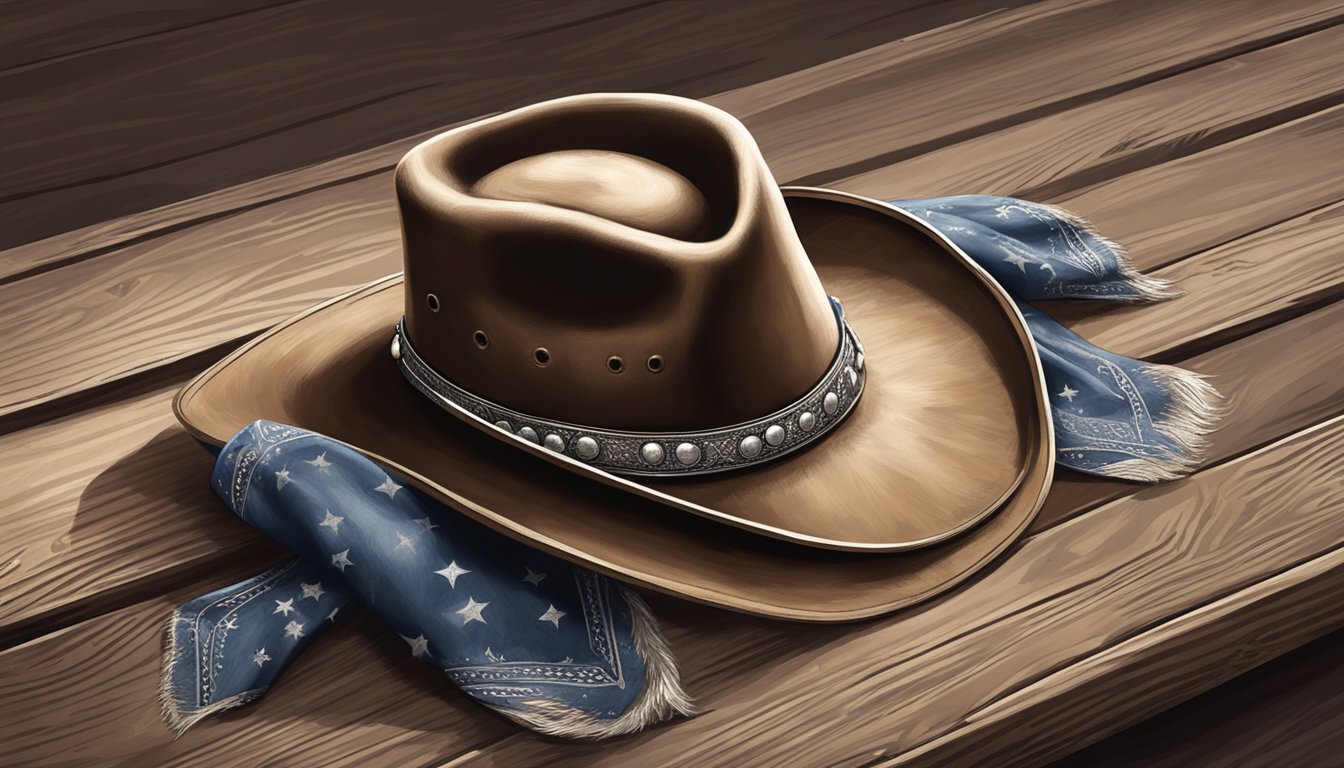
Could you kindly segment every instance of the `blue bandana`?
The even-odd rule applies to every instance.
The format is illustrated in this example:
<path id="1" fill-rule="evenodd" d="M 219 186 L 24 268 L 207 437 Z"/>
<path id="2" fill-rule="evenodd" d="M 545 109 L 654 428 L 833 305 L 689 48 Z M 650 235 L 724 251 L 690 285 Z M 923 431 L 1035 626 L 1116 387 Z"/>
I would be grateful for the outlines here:
<path id="1" fill-rule="evenodd" d="M 300 653 L 362 600 L 416 657 L 442 670 L 464 694 L 528 727 L 553 735 L 598 738 L 624 733 L 692 709 L 660 630 L 639 597 L 618 583 L 504 537 L 435 502 L 345 444 L 293 427 L 259 420 L 239 432 L 220 452 L 212 478 L 213 489 L 236 515 L 299 556 L 288 564 L 183 604 L 171 618 L 161 697 L 166 720 L 178 734 L 205 716 L 257 699 Z M 1166 284 L 1134 272 L 1120 247 L 1096 234 L 1086 223 L 1058 209 L 1004 197 L 964 196 L 892 202 L 929 223 L 989 272 L 1018 303 L 1039 349 L 1050 394 L 1059 465 L 1104 476 L 1150 481 L 1172 478 L 1196 465 L 1217 417 L 1214 390 L 1194 373 L 1126 358 L 1097 349 L 1024 301 L 1051 298 L 1157 300 L 1174 294 Z"/>
<path id="2" fill-rule="evenodd" d="M 890 202 L 925 221 L 953 242 L 1002 285 L 1021 310 L 1040 353 L 1056 435 L 1057 461 L 1061 466 L 1098 475 L 1147 482 L 1173 479 L 1197 467 L 1207 447 L 1206 437 L 1220 418 L 1217 392 L 1198 374 L 1172 366 L 1147 363 L 1100 350 L 1025 301 L 1049 299 L 1103 299 L 1125 302 L 1154 301 L 1180 295 L 1167 282 L 1142 275 L 1133 269 L 1122 247 L 1096 233 L 1086 221 L 1058 208 L 999 196 L 954 196 Z"/>

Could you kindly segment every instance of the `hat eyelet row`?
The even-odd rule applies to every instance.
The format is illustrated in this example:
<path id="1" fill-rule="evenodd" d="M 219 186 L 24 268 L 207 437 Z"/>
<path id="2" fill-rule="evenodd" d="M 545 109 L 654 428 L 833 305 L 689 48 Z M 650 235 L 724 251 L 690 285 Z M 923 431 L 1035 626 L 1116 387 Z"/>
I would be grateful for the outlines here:
<path id="1" fill-rule="evenodd" d="M 550 351 L 544 347 L 537 347 L 533 352 L 532 356 L 534 364 L 538 367 L 547 367 L 552 359 Z M 607 358 L 606 365 L 608 371 L 617 376 L 626 370 L 625 360 L 620 356 L 614 355 Z M 646 362 L 646 367 L 648 371 L 655 374 L 660 373 L 664 370 L 664 359 L 660 354 L 650 355 Z M 489 336 L 482 330 L 475 330 L 472 335 L 473 344 L 480 350 L 485 350 L 489 348 L 490 342 Z"/>

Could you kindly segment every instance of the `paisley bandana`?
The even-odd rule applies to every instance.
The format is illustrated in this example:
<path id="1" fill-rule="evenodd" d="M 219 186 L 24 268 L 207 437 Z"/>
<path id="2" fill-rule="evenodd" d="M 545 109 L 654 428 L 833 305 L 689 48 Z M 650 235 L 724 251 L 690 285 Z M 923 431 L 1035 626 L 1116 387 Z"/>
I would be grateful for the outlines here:
<path id="1" fill-rule="evenodd" d="M 297 554 L 299 559 L 182 605 L 170 620 L 161 696 L 166 721 L 179 734 L 204 717 L 257 699 L 307 646 L 363 602 L 405 643 L 407 652 L 440 669 L 466 695 L 527 727 L 552 735 L 597 738 L 626 733 L 692 709 L 658 626 L 639 597 L 616 582 L 508 539 L 437 503 L 343 443 L 286 425 L 258 421 L 241 430 L 221 451 L 212 478 L 213 488 L 237 516 Z M 1084 221 L 1058 209 L 1005 197 L 959 196 L 891 203 L 931 224 L 991 274 L 1019 304 L 1040 354 L 1049 391 L 1060 465 L 1086 472 L 1144 482 L 1173 478 L 1197 465 L 1218 415 L 1216 391 L 1196 374 L 1175 367 L 1145 363 L 1099 350 L 1024 301 L 1059 298 L 1149 301 L 1176 295 L 1166 283 L 1136 273 L 1120 247 L 1096 234 Z"/>
<path id="2" fill-rule="evenodd" d="M 691 708 L 658 627 L 639 597 L 612 580 L 537 551 L 494 532 L 433 501 L 343 443 L 293 427 L 260 420 L 240 431 L 220 452 L 212 478 L 213 489 L 240 518 L 293 551 L 300 559 L 182 605 L 173 618 L 161 698 L 167 722 L 180 733 L 204 716 L 255 700 L 310 643 L 363 602 L 404 642 L 409 653 L 442 670 L 463 692 L 501 714 L 547 734 L 598 738 L 627 732 Z"/>
<path id="3" fill-rule="evenodd" d="M 1155 301 L 1180 295 L 1168 282 L 1142 275 L 1132 267 L 1122 247 L 1096 233 L 1086 221 L 1058 208 L 1000 196 L 956 196 L 914 200 L 894 200 L 891 204 L 925 220 L 991 274 L 1018 304 L 1039 351 L 1049 394 L 1059 465 L 1097 475 L 1147 482 L 1173 479 L 1197 467 L 1207 448 L 1206 438 L 1222 416 L 1217 391 L 1198 374 L 1172 366 L 1147 363 L 1100 350 L 1025 302 L 1046 299 L 1101 299 L 1125 302 Z"/>

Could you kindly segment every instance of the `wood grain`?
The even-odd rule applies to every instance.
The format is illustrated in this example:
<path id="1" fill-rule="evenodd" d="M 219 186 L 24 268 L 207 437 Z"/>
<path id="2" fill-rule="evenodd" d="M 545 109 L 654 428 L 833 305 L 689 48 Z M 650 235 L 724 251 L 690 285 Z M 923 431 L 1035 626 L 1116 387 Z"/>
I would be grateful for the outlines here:
<path id="1" fill-rule="evenodd" d="M 1034 536 L 981 578 L 943 599 L 902 615 L 854 628 L 788 625 L 740 616 L 725 622 L 715 610 L 661 599 L 656 607 L 706 712 L 696 718 L 601 746 L 556 743 L 516 730 L 478 753 L 493 732 L 467 702 L 444 695 L 435 703 L 410 668 L 404 675 L 361 642 L 333 641 L 315 649 L 267 700 L 247 714 L 207 722 L 176 744 L 153 726 L 154 638 L 166 609 L 190 589 L 101 617 L 0 653 L 0 713 L 18 736 L 0 746 L 0 760 L 28 765 L 101 760 L 161 764 L 228 743 L 232 749 L 208 752 L 221 765 L 248 765 L 300 743 L 320 744 L 318 759 L 333 764 L 404 765 L 408 738 L 421 750 L 418 763 L 434 757 L 512 765 L 619 765 L 637 755 L 641 764 L 733 765 L 787 762 L 855 764 L 913 749 L 957 728 L 969 714 L 1016 691 L 1018 696 L 1077 659 L 1096 656 L 1140 633 L 1187 616 L 1199 621 L 1201 607 L 1337 549 L 1344 536 L 1344 422 L 1336 419 L 1179 483 L 1146 491 Z M 1321 577 L 1327 604 L 1344 575 L 1333 562 Z M 52 729 L 53 718 L 87 721 L 82 730 Z M 1224 604 L 1228 617 L 1240 616 L 1251 600 Z M 1297 629 L 1283 626 L 1279 638 L 1296 636 Z M 1154 663 L 1168 657 L 1159 647 Z"/>
<path id="2" fill-rule="evenodd" d="M 1096 743 L 1052 765 L 1052 768 L 1112 768 L 1140 765 L 1150 768 L 1279 768 L 1283 766 L 1319 766 L 1332 764 L 1344 750 L 1344 663 L 1344 631 L 1338 631 L 1261 666 L 1141 724 Z"/>
<path id="3" fill-rule="evenodd" d="M 137 332 L 148 349 L 136 370 L 151 369 L 171 357 L 160 344 L 172 343 L 183 355 L 209 344 L 226 343 L 323 297 L 333 284 L 358 283 L 397 268 L 396 216 L 388 204 L 350 204 L 377 193 L 353 194 L 345 184 L 209 224 L 211 248 L 190 230 L 154 239 L 144 244 L 1 289 L 46 283 L 48 294 L 30 297 L 31 314 L 16 313 L 26 327 L 49 321 L 84 333 L 70 342 L 100 355 L 81 353 L 79 375 L 95 373 L 102 360 L 113 366 L 127 363 L 127 345 Z M 172 462 L 167 477 L 204 477 L 206 463 L 172 427 L 166 388 L 122 411 L 113 406 L 38 431 L 24 430 L 2 440 L 18 458 L 30 441 L 64 447 L 101 435 L 86 446 L 95 463 L 62 472 L 61 495 L 30 494 L 24 482 L 13 486 L 14 504 L 25 512 L 0 521 L 19 563 L 10 570 L 0 636 L 21 637 L 43 621 L 70 621 L 97 605 L 102 589 L 121 602 L 209 559 L 217 552 L 236 552 L 251 535 L 225 515 L 220 529 L 195 530 L 201 509 L 216 509 L 203 489 L 155 515 L 122 503 L 98 513 L 70 496 L 96 478 L 143 477 L 153 472 L 126 447 L 151 446 L 150 457 Z M 1335 206 L 1167 268 L 1191 292 L 1184 299 L 1150 307 L 1116 308 L 1075 319 L 1076 329 L 1121 353 L 1175 357 L 1205 344 L 1207 326 L 1228 338 L 1282 318 L 1339 286 L 1338 243 L 1344 229 Z M 108 333 L 86 333 L 91 317 L 54 318 L 62 303 L 74 300 L 66 281 L 83 283 L 82 295 L 116 309 L 119 314 L 100 313 Z M 1088 502 L 1100 481 L 1063 481 L 1047 506 L 1045 519 L 1055 519 Z M 1256 147 L 1266 156 L 1282 155 L 1299 134 L 1294 128 L 1279 145 L 1272 130 L 1258 136 Z M 146 520 L 165 527 L 162 540 L 176 542 L 171 550 L 143 552 Z M 167 294 L 174 275 L 189 275 L 220 293 L 184 287 L 185 297 Z M 1174 163 L 1197 162 L 1207 182 L 1219 168 L 1199 154 Z M 9 342 L 16 361 L 29 342 L 22 327 Z M 16 458 L 24 478 L 43 469 L 38 462 Z M 47 381 L 53 372 L 27 362 L 34 381 Z M 1288 176 L 1277 205 L 1301 188 Z M 139 539 L 134 558 L 103 555 L 122 552 Z M 78 545 L 68 549 L 60 540 L 75 530 Z M 1233 165 L 1222 172 L 1237 179 L 1245 169 Z M 304 259 L 284 258 L 297 247 L 305 248 Z M 68 387 L 74 394 L 90 382 L 80 379 Z M 1080 499 L 1070 495 L 1074 482 L 1086 492 Z M 1138 185 L 1124 178 L 1112 182 L 1128 189 Z M 1172 226 L 1167 235 L 1178 240 L 1185 232 Z M 372 265 L 365 263 L 371 253 L 382 254 Z M 136 300 L 119 303 L 119 293 Z M 1258 157 L 1247 150 L 1235 157 Z M 1113 485 L 1106 494 L 1124 492 Z"/>
<path id="4" fill-rule="evenodd" d="M 178 0 L 136 0 L 132 2 L 101 0 L 84 0 L 54 4 L 40 0 L 6 0 L 3 10 L 5 23 L 0 26 L 0 72 L 21 67 L 32 67 L 59 57 L 69 57 L 120 44 L 178 33 L 224 17 L 248 13 L 295 0 L 241 0 L 226 2 L 183 3 Z"/>
<path id="5" fill-rule="evenodd" d="M 308 305 L 400 269 L 400 233 L 387 177 L 372 176 L 170 233 L 92 259 L 0 287 L 0 304 L 7 307 L 16 330 L 0 340 L 0 366 L 9 372 L 0 389 L 0 416 L 118 379 L 261 330 Z M 1339 196 L 1336 175 L 1344 172 L 1344 106 L 1332 108 L 1226 145 L 1112 180 L 1061 202 L 1096 220 L 1102 231 L 1121 240 L 1136 239 L 1134 260 L 1142 266 L 1175 258 L 1288 218 Z M 1269 289 L 1288 304 L 1328 289 L 1325 279 L 1316 284 L 1288 281 Z M 1219 294 L 1218 310 L 1225 316 L 1260 302 L 1258 285 L 1242 283 L 1258 295 Z M 1307 276 L 1330 256 L 1318 254 L 1309 265 L 1286 267 L 1287 273 Z M 1219 262 L 1213 257 L 1182 268 L 1182 277 Z M 1158 200 L 1153 189 L 1176 189 Z M 1298 254 L 1282 253 L 1276 257 L 1296 262 Z M 1206 199 L 1216 197 L 1223 207 L 1215 209 Z"/>
<path id="6" fill-rule="evenodd" d="M 142 766 L 257 765 L 418 765 L 441 753 L 448 733 L 453 744 L 463 748 L 505 735 L 515 726 L 472 703 L 450 685 L 445 677 L 402 652 L 393 636 L 364 611 L 330 631 L 283 675 L 285 696 L 269 696 L 237 715 L 225 715 L 175 741 L 158 713 L 157 692 L 161 634 L 172 608 L 215 584 L 231 583 L 252 574 L 236 565 L 221 567 L 213 576 L 179 583 L 154 599 L 0 654 L 0 709 L 7 737 L 0 743 L 0 764 L 9 766 L 104 765 Z"/>
<path id="7" fill-rule="evenodd" d="M 817 10 L 813 16 L 728 15 L 722 36 L 661 2 L 556 6 L 525 47 L 564 52 L 606 30 L 628 34 L 686 21 L 619 72 L 607 66 L 621 46 L 606 39 L 525 83 L 529 64 L 462 85 L 424 62 L 498 60 L 500 53 L 453 36 L 400 52 L 365 51 L 294 74 L 327 45 L 288 25 L 252 23 L 285 7 L 214 19 L 210 6 L 139 20 L 108 4 L 109 38 L 67 51 L 60 36 L 32 38 L 56 57 L 0 74 L 6 84 L 56 82 L 23 95 L 76 113 L 93 102 L 79 90 L 99 63 L 181 96 L 186 74 L 200 90 L 173 104 L 126 106 L 162 118 L 168 139 L 114 125 L 28 130 L 16 171 L 39 185 L 14 189 L 3 237 L 22 239 L 392 139 L 394 143 L 0 253 L 0 369 L 21 385 L 0 398 L 0 465 L 11 470 L 0 496 L 0 649 L 0 680 L 1 764 L 192 764 L 206 755 L 237 766 L 304 758 L 327 764 L 717 764 L 801 762 L 874 765 L 1037 761 L 1058 756 L 1338 625 L 1344 450 L 1344 304 L 1340 287 L 1341 135 L 1338 7 L 1322 3 L 1055 2 L 979 17 L 836 59 L 904 30 L 969 16 L 992 5 L 971 0 L 946 6 Z M 174 603 L 269 565 L 280 553 L 224 512 L 203 486 L 209 460 L 173 425 L 166 401 L 203 348 L 224 348 L 311 302 L 399 267 L 386 170 L 419 130 L 566 88 L 567 83 L 640 83 L 686 68 L 685 57 L 698 57 L 690 75 L 668 89 L 693 94 L 790 73 L 709 99 L 745 117 L 781 179 L 824 180 L 879 195 L 1023 191 L 1074 208 L 1132 247 L 1139 265 L 1182 280 L 1186 298 L 1146 308 L 1052 308 L 1078 331 L 1118 351 L 1176 361 L 1217 377 L 1233 408 L 1211 454 L 1218 465 L 1180 483 L 1152 489 L 1062 474 L 1031 536 L 981 580 L 918 610 L 848 628 L 794 626 L 730 615 L 663 597 L 652 600 L 707 714 L 600 748 L 543 741 L 481 711 L 409 659 L 373 620 L 360 619 L 308 654 L 267 701 L 170 743 L 153 706 L 159 624 Z M 369 21 L 344 40 L 401 35 L 406 19 L 331 2 L 332 18 Z M 249 125 L 247 100 L 262 69 L 294 100 Z M 288 47 L 293 55 L 257 62 L 251 73 L 209 71 L 209 63 Z M 1226 757 L 1256 744 L 1250 727 L 1227 734 Z M 130 152 L 70 154 L 135 136 Z M 214 111 L 237 120 L 179 136 Z M 234 39 L 238 29 L 259 30 L 268 40 Z M 53 338 L 70 357 L 42 356 Z M 316 82 L 329 65 L 339 89 Z M 131 86 L 104 77 L 112 97 Z M 1312 754 L 1309 742 L 1281 755 Z M 27 354 L 48 369 L 24 369 Z"/>
<path id="8" fill-rule="evenodd" d="M 1344 576 L 1344 547 L 1335 550 L 1196 609 L 1052 673 L 968 715 L 964 725 L 919 748 L 881 764 L 885 768 L 899 766 L 978 766 L 988 764 L 1038 764 L 1068 753 L 1102 735 L 1162 711 L 1175 699 L 1188 697 L 1225 681 L 1344 624 L 1344 616 L 1330 609 Z M 1263 750 L 1246 750 L 1244 756 L 1264 757 Z M 1180 765 L 1207 764 L 1198 759 Z M 1258 725 L 1278 728 L 1279 722 Z"/>
<path id="9" fill-rule="evenodd" d="M 155 35 L 0 74 L 0 92 L 17 96 L 0 104 L 7 140 L 0 148 L 0 214 L 7 222 L 0 239 L 5 247 L 374 146 L 441 125 L 546 98 L 584 91 L 651 90 L 699 96 L 741 86 L 1022 1 L 980 0 L 874 2 L 848 0 L 820 5 L 802 0 L 760 0 L 744 3 L 601 0 L 561 3 L 527 0 L 467 5 L 401 0 L 372 5 L 355 0 L 280 3 L 256 12 L 229 16 L 173 34 Z M 1271 25 L 1286 14 L 1268 14 Z"/>
<path id="10" fill-rule="evenodd" d="M 21 640 L 46 627 L 60 626 L 133 601 L 219 562 L 245 558 L 259 569 L 275 557 L 275 549 L 225 511 L 206 488 L 209 460 L 176 425 L 168 405 L 183 379 L 171 378 L 123 401 L 113 400 L 63 419 L 0 436 L 0 466 L 14 466 L 17 481 L 0 488 L 0 507 L 14 512 L 0 517 L 0 541 L 8 542 L 8 566 L 0 577 L 0 647 Z M 1344 365 L 1344 301 L 1182 363 L 1211 377 L 1230 401 L 1229 413 L 1213 444 L 1209 459 L 1218 462 L 1344 410 L 1344 380 L 1336 374 Z M 1137 486 L 1060 472 L 1034 530 L 1041 530 L 1101 503 L 1133 493 Z M 61 454 L 67 460 L 53 465 L 44 457 Z"/>
<path id="11" fill-rule="evenodd" d="M 1340 171 L 1331 160 L 1344 146 L 1344 106 L 1337 106 L 1172 162 L 1147 168 L 1051 201 L 1087 217 L 1100 231 L 1128 246 L 1138 269 L 1148 270 L 1226 242 L 1344 198 L 1338 180 Z"/>
<path id="12" fill-rule="evenodd" d="M 809 184 L 850 176 L 1088 101 L 1107 98 L 1124 90 L 1338 23 L 1340 9 L 1322 4 L 1237 2 L 1076 2 L 1035 6 L 985 19 L 993 28 L 967 24 L 941 31 L 937 38 L 897 41 L 726 95 L 719 103 L 745 121 L 764 145 L 788 144 L 769 155 L 772 169 L 782 182 Z M 861 141 L 835 141 L 837 136 L 863 137 Z"/>
<path id="13" fill-rule="evenodd" d="M 1337 104 L 1344 95 L 1344 74 L 1334 55 L 1344 44 L 1344 27 L 1335 27 L 1190 70 L 1136 88 L 942 148 L 862 174 L 827 182 L 829 186 L 875 197 L 902 198 L 963 194 L 1001 194 L 1036 199 L 1059 199 L 1080 188 L 1223 144 Z"/>
<path id="14" fill-rule="evenodd" d="M 1325 308 L 1179 362 L 1181 366 L 1208 376 L 1226 398 L 1224 419 L 1211 439 L 1208 461 L 1219 462 L 1344 411 L 1344 380 L 1337 372 L 1344 369 L 1344 302 L 1337 302 Z M 1032 531 L 1044 530 L 1098 505 L 1134 494 L 1134 484 L 1067 472 L 1059 472 Z"/>
<path id="15" fill-rule="evenodd" d="M 1140 764 L 1150 768 L 1277 768 L 1283 765 L 1330 765 L 1344 750 L 1344 648 L 1344 631 L 1336 631 L 1168 710 L 1160 715 L 1099 742 L 1056 763 L 1051 768 L 1108 768 Z"/>
<path id="16" fill-rule="evenodd" d="M 1185 259 L 1149 274 L 1166 278 L 1185 291 L 1185 296 L 1145 307 L 1125 306 L 1101 309 L 1075 307 L 1055 313 L 1076 332 L 1103 348 L 1147 359 L 1179 357 L 1213 346 L 1228 338 L 1317 305 L 1344 297 L 1344 259 L 1339 258 L 1344 245 L 1344 203 L 1337 203 Z"/>
<path id="17" fill-rule="evenodd" d="M 864 766 L 923 745 L 959 726 L 966 717 L 1080 659 L 1092 657 L 1136 634 L 1339 548 L 1344 526 L 1339 510 L 1344 501 L 1344 421 L 1336 419 L 1256 453 L 1202 473 L 1182 483 L 1151 489 L 1035 536 L 973 584 L 925 608 L 827 640 L 821 646 L 764 661 L 752 677 L 754 652 L 736 654 L 741 673 L 721 669 L 700 695 L 707 711 L 696 719 L 628 740 L 616 748 L 548 748 L 534 735 L 518 733 L 458 764 L 616 765 L 637 755 L 641 765 L 718 765 L 791 763 Z M 1344 578 L 1344 571 L 1333 567 L 1318 607 L 1323 610 Z M 1090 717 L 1071 718 L 1067 707 L 1060 711 L 1076 735 L 1093 727 Z M 695 670 L 698 645 L 682 653 L 685 666 Z M 805 647 L 810 635 L 788 627 L 789 634 Z M 735 649 L 734 639 L 721 636 L 715 642 Z"/>
<path id="18" fill-rule="evenodd" d="M 947 194 L 961 192 L 1055 196 L 1102 177 L 1174 159 L 1320 108 L 1338 99 L 1342 76 L 1329 55 L 1340 43 L 1344 27 L 1331 27 L 1323 31 L 1209 64 L 1121 93 L 938 150 L 861 175 L 827 183 L 838 188 L 881 197 Z M 0 283 L 204 221 L 220 218 L 313 190 L 389 171 L 408 149 L 449 125 L 326 162 L 66 232 L 0 252 Z"/>

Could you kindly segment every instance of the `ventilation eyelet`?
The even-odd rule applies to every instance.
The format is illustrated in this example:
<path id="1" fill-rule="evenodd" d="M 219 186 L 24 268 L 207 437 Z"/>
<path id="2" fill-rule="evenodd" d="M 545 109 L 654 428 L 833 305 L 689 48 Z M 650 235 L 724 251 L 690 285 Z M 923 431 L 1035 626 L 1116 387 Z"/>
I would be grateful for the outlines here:
<path id="1" fill-rule="evenodd" d="M 473 333 L 472 339 L 476 347 L 483 350 L 488 348 L 490 341 L 486 333 L 482 330 L 478 330 Z"/>
<path id="2" fill-rule="evenodd" d="M 663 370 L 664 364 L 662 356 L 658 355 L 653 355 L 648 358 L 646 365 L 649 371 L 655 373 L 659 373 Z"/>
<path id="3" fill-rule="evenodd" d="M 551 359 L 549 351 L 543 347 L 539 347 L 533 351 L 533 355 L 534 363 L 540 367 L 545 367 L 550 363 Z"/>
<path id="4" fill-rule="evenodd" d="M 610 372 L 614 374 L 619 374 L 623 372 L 625 367 L 623 359 L 619 356 L 612 356 L 607 359 L 607 367 Z"/>
<path id="5" fill-rule="evenodd" d="M 426 301 L 429 309 L 435 313 L 439 312 L 441 307 L 439 298 L 434 293 L 429 293 L 426 297 Z"/>

